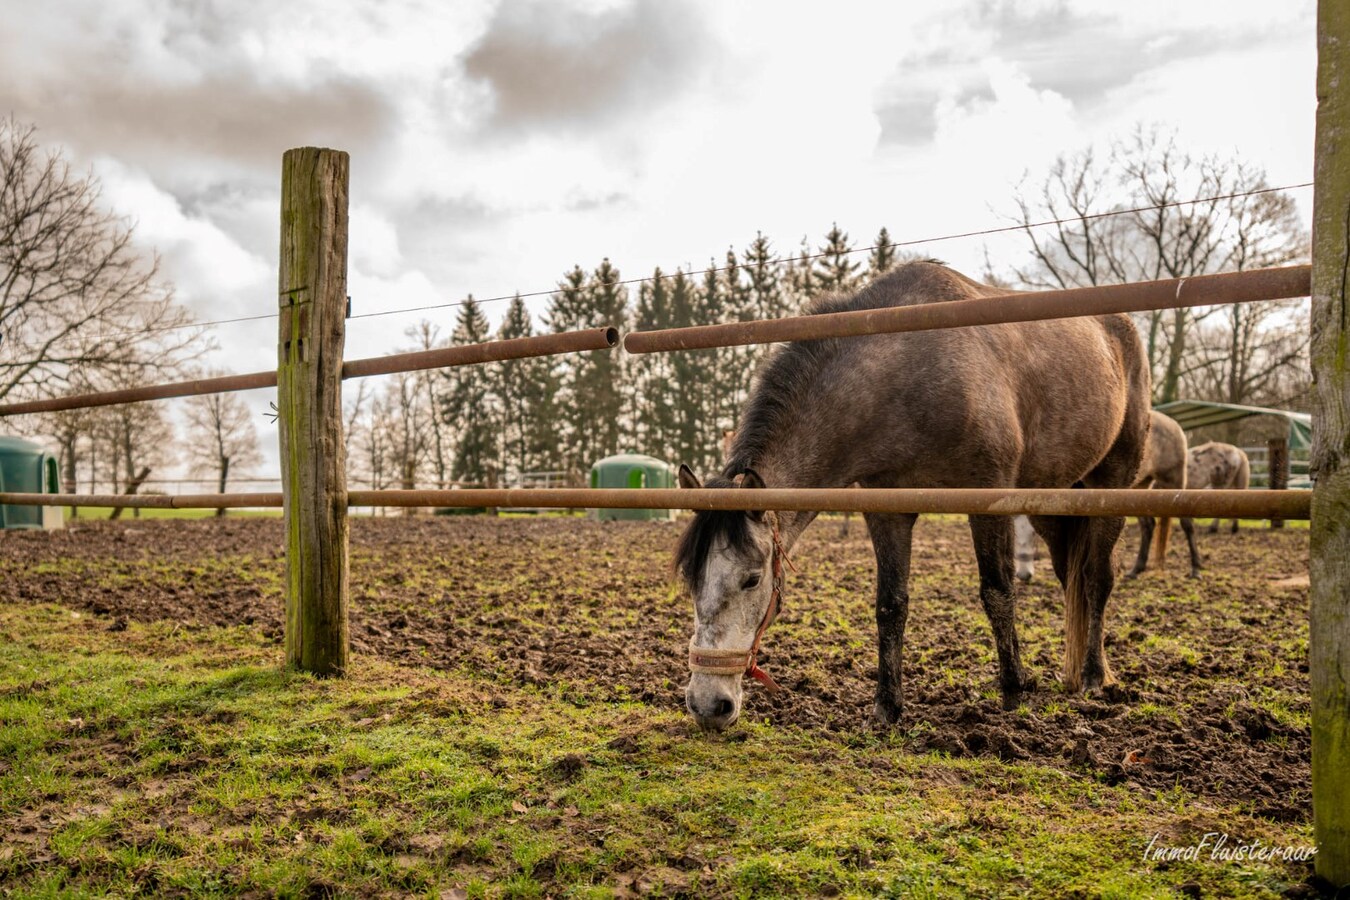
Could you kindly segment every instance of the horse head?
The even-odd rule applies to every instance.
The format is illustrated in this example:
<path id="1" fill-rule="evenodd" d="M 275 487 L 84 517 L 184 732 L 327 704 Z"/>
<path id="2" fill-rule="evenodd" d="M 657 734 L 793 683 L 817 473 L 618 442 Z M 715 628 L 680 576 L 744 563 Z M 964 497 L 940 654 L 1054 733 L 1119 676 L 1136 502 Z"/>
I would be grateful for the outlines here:
<path id="1" fill-rule="evenodd" d="M 782 552 L 777 540 L 776 515 L 762 511 L 713 511 L 697 511 L 676 546 L 675 566 L 694 599 L 694 630 L 690 645 L 690 679 L 686 692 L 686 707 L 701 727 L 720 731 L 738 720 L 742 703 L 744 675 L 749 674 L 776 690 L 770 678 L 755 664 L 759 641 L 775 614 L 781 589 Z M 760 476 L 749 468 L 735 479 L 711 478 L 706 487 L 756 489 L 766 486 Z M 704 487 L 688 466 L 680 466 L 679 486 L 690 490 Z"/>

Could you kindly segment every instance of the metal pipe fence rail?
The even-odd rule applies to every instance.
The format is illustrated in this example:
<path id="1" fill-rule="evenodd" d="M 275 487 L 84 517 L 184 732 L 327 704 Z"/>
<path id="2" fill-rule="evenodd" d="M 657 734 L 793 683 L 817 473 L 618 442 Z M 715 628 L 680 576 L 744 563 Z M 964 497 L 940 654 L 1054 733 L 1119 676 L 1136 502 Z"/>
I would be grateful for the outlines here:
<path id="1" fill-rule="evenodd" d="M 612 348 L 618 343 L 619 334 L 617 328 L 606 327 L 585 330 L 494 341 L 345 361 L 341 373 L 342 379 L 469 365 Z M 276 387 L 278 383 L 278 371 L 232 375 L 0 405 L 0 417 L 108 406 L 128 403 Z"/>
<path id="2" fill-rule="evenodd" d="M 1310 293 L 1311 266 L 1295 266 L 1155 281 L 1035 292 L 1015 292 L 989 297 L 914 305 L 627 333 L 622 344 L 629 353 L 647 353 L 894 333 L 1067 318 L 1305 297 Z"/>
<path id="3" fill-rule="evenodd" d="M 347 506 L 487 508 L 544 508 L 548 509 L 633 508 L 713 510 L 755 510 L 994 515 L 1213 517 L 1309 519 L 1311 495 L 1306 492 L 1219 490 L 1176 491 L 1127 489 L 900 489 L 881 488 L 780 489 L 547 489 L 371 490 L 348 491 Z M 0 504 L 16 505 L 112 507 L 158 509 L 282 508 L 282 493 L 262 493 L 165 495 L 70 495 L 0 493 Z"/>

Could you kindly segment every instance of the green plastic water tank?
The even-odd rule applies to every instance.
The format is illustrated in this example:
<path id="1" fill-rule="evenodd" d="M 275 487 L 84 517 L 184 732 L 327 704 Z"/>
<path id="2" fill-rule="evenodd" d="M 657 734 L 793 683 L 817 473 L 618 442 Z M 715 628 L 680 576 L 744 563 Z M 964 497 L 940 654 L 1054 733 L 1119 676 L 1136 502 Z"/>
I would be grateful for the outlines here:
<path id="1" fill-rule="evenodd" d="M 669 464 L 650 456 L 633 453 L 626 453 L 604 458 L 594 463 L 590 470 L 589 485 L 593 488 L 670 488 L 676 485 L 676 470 Z M 669 520 L 674 518 L 675 511 L 659 509 L 597 509 L 597 516 L 602 520 Z"/>
<path id="2" fill-rule="evenodd" d="M 0 437 L 0 492 L 59 494 L 58 462 L 56 458 L 37 444 L 17 438 Z M 39 529 L 43 527 L 43 507 L 0 505 L 0 528 Z"/>

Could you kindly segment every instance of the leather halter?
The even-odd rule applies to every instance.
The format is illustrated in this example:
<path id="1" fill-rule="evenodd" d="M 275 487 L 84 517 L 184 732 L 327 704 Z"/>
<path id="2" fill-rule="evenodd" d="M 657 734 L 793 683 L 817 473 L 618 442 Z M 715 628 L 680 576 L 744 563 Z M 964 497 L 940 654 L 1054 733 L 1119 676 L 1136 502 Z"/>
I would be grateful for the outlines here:
<path id="1" fill-rule="evenodd" d="M 784 580 L 783 564 L 797 572 L 782 543 L 777 513 L 769 512 L 772 519 L 772 591 L 769 605 L 756 631 L 752 645 L 747 650 L 732 650 L 697 647 L 691 637 L 689 652 L 689 667 L 691 672 L 718 675 L 748 675 L 762 683 L 770 693 L 778 693 L 781 689 L 770 675 L 757 665 L 756 660 L 762 637 L 769 626 L 776 619 L 781 603 Z"/>

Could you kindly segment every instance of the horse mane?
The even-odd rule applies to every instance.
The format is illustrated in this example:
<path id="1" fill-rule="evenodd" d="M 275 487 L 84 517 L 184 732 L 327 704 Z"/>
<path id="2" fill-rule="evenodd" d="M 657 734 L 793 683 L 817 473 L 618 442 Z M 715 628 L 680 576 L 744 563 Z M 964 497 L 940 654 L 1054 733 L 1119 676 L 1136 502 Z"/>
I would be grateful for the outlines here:
<path id="1" fill-rule="evenodd" d="M 754 387 L 742 415 L 723 475 L 728 478 L 755 466 L 782 426 L 793 419 L 794 414 L 819 383 L 818 375 L 842 348 L 841 338 L 796 341 L 781 346 L 762 362 L 756 374 Z M 951 295 L 961 296 L 974 282 L 945 267 L 941 261 L 931 258 L 904 263 L 854 293 L 829 293 L 813 299 L 803 312 L 806 316 L 908 305 L 930 301 L 935 281 L 953 280 Z M 921 286 L 928 290 L 912 290 Z"/>
<path id="2" fill-rule="evenodd" d="M 705 562 L 714 544 L 722 537 L 733 550 L 748 551 L 753 547 L 749 526 L 749 517 L 744 511 L 734 510 L 697 510 L 676 545 L 673 564 L 675 569 L 696 593 L 701 589 Z M 737 486 L 728 478 L 715 477 L 709 479 L 705 488 L 732 488 Z"/>
<path id="3" fill-rule="evenodd" d="M 843 345 L 839 338 L 790 342 L 773 351 L 760 365 L 750 397 L 742 414 L 723 474 L 706 482 L 708 487 L 734 487 L 733 478 L 754 467 L 768 447 L 820 383 L 819 374 L 837 355 Z M 830 293 L 813 299 L 803 314 L 814 315 L 912 304 L 969 295 L 970 286 L 978 284 L 949 269 L 936 259 L 906 262 L 854 293 Z M 734 550 L 747 551 L 753 547 L 747 514 L 741 511 L 697 511 L 678 541 L 673 566 L 696 593 L 701 587 L 704 564 L 714 544 L 721 538 Z"/>

